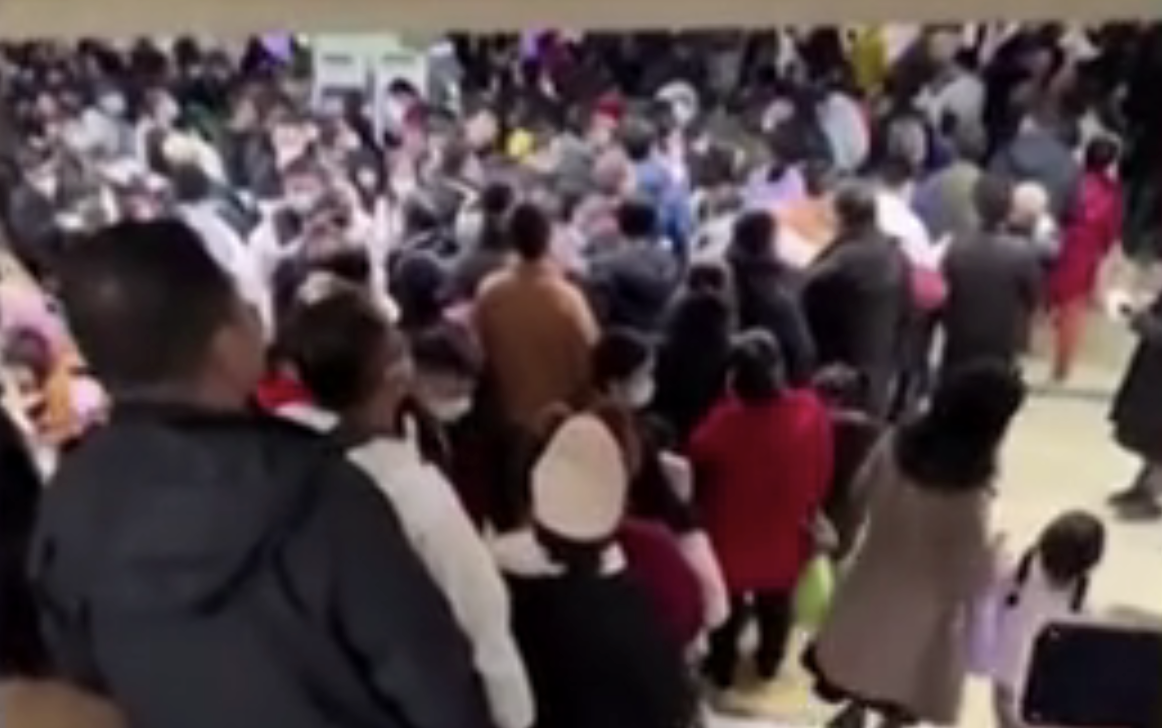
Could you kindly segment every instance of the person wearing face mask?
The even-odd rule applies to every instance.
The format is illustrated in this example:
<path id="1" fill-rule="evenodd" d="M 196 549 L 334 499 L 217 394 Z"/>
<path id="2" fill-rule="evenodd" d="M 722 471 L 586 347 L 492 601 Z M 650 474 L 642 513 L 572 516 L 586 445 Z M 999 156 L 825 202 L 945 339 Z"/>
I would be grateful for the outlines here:
<path id="1" fill-rule="evenodd" d="M 642 336 L 628 329 L 613 329 L 603 335 L 593 351 L 592 366 L 596 396 L 587 409 L 604 421 L 621 445 L 630 477 L 630 487 L 627 514 L 635 519 L 660 526 L 676 541 L 684 559 L 696 577 L 701 590 L 704 628 L 718 627 L 725 620 L 727 612 L 726 594 L 717 560 L 690 499 L 691 477 L 688 462 L 666 447 L 670 438 L 663 423 L 642 414 L 654 399 L 654 355 L 651 344 Z"/>
<path id="2" fill-rule="evenodd" d="M 417 441 L 421 453 L 426 460 L 440 469 L 456 490 L 466 511 L 479 528 L 492 522 L 490 492 L 493 484 L 488 481 L 487 439 L 481 436 L 488 426 L 486 413 L 476 406 L 476 395 L 482 367 L 482 353 L 470 330 L 447 320 L 442 324 L 410 336 L 411 352 L 416 368 L 411 409 L 415 416 Z"/>
<path id="3" fill-rule="evenodd" d="M 534 707 L 529 680 L 510 628 L 509 599 L 493 558 L 458 502 L 455 493 L 438 468 L 423 460 L 413 439 L 404 406 L 413 387 L 414 364 L 405 335 L 388 321 L 374 300 L 356 288 L 337 287 L 328 294 L 291 312 L 286 331 L 287 352 L 300 378 L 325 416 L 318 420 L 347 451 L 349 459 L 371 477 L 398 514 L 404 530 L 424 566 L 449 603 L 458 626 L 471 647 L 474 667 L 486 697 L 491 720 L 472 723 L 500 728 L 531 728 L 534 722 Z"/>

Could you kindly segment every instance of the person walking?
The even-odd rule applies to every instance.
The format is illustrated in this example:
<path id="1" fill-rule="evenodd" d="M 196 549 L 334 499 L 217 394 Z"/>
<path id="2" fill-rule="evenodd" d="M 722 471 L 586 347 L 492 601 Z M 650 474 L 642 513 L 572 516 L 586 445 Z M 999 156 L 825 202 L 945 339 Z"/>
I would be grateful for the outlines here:
<path id="1" fill-rule="evenodd" d="M 997 456 L 1008 427 L 1024 400 L 1024 385 L 1012 369 L 985 361 L 958 369 L 938 385 L 931 406 L 924 414 L 888 433 L 868 459 L 859 488 L 871 494 L 867 530 L 835 595 L 828 615 L 805 659 L 817 680 L 817 692 L 826 699 L 848 703 L 829 725 L 838 728 L 864 727 L 869 709 L 880 713 L 882 728 L 895 728 L 921 722 L 949 725 L 957 723 L 967 663 L 969 612 L 992 572 L 993 550 L 989 514 L 997 472 Z"/>
<path id="2" fill-rule="evenodd" d="M 392 509 L 370 480 L 319 435 L 249 409 L 248 402 L 264 370 L 264 350 L 260 321 L 195 234 L 180 222 L 162 221 L 115 225 L 73 249 L 61 266 L 61 296 L 72 331 L 86 360 L 113 398 L 111 419 L 66 454 L 43 500 L 30 559 L 50 656 L 64 678 L 109 696 L 136 725 L 200 728 L 266 725 L 293 728 L 378 725 L 394 728 L 491 728 L 492 722 L 467 644 L 445 600 L 418 560 Z"/>
<path id="3" fill-rule="evenodd" d="M 1113 401 L 1110 417 L 1118 444 L 1141 459 L 1142 464 L 1131 486 L 1112 496 L 1110 502 L 1120 516 L 1127 519 L 1155 521 L 1162 518 L 1162 413 L 1155 404 L 1162 384 L 1162 293 L 1150 305 L 1130 314 L 1130 327 L 1138 337 L 1138 343 Z"/>

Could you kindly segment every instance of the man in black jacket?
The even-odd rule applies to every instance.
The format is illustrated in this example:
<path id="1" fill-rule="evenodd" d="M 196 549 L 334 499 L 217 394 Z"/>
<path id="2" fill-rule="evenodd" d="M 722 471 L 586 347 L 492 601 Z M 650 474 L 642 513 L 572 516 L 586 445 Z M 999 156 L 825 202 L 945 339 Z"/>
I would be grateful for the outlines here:
<path id="1" fill-rule="evenodd" d="M 141 728 L 374 728 L 487 728 L 489 715 L 464 641 L 445 603 L 414 556 L 386 499 L 328 443 L 306 432 L 248 411 L 247 400 L 262 369 L 263 352 L 257 320 L 192 232 L 177 222 L 120 225 L 75 248 L 62 267 L 63 298 L 76 339 L 89 363 L 114 397 L 113 417 L 69 453 L 46 495 L 33 548 L 33 577 L 43 598 L 42 619 L 52 657 L 65 677 L 111 696 Z"/>

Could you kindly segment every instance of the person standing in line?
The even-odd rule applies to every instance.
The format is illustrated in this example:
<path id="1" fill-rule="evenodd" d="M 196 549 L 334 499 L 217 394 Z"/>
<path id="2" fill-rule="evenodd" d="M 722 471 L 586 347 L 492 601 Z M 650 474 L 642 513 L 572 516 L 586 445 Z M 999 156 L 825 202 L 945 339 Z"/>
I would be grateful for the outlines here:
<path id="1" fill-rule="evenodd" d="M 869 408 L 874 414 L 887 415 L 891 402 L 892 389 L 899 373 L 902 351 L 911 315 L 912 295 L 908 262 L 896 243 L 885 235 L 878 226 L 876 194 L 865 185 L 853 185 L 839 191 L 835 202 L 840 231 L 837 239 L 811 267 L 803 294 L 803 305 L 817 348 L 817 366 L 844 364 L 861 373 L 869 381 Z"/>
<path id="2" fill-rule="evenodd" d="M 728 377 L 731 390 L 696 431 L 690 445 L 696 496 L 709 538 L 720 560 L 730 600 L 730 614 L 725 624 L 711 636 L 706 671 L 716 689 L 734 688 L 740 638 L 752 618 L 758 623 L 759 645 L 755 659 L 760 680 L 772 682 L 782 664 L 793 625 L 792 594 L 803 569 L 814 553 L 811 526 L 821 509 L 832 478 L 833 449 L 830 416 L 823 402 L 811 391 L 791 389 L 778 343 L 765 331 L 755 329 L 742 334 L 732 353 Z"/>
<path id="3" fill-rule="evenodd" d="M 987 174 L 976 183 L 976 202 L 982 226 L 979 232 L 959 236 L 954 239 L 943 261 L 943 271 L 948 291 L 940 320 L 945 338 L 941 368 L 944 378 L 960 367 L 977 360 L 990 359 L 1016 369 L 1029 337 L 1034 315 L 1040 299 L 1042 267 L 1036 250 L 1025 241 L 1006 232 L 1005 225 L 1010 216 L 1013 187 L 1007 180 Z"/>
<path id="4" fill-rule="evenodd" d="M 334 292 L 292 314 L 285 335 L 290 358 L 317 405 L 338 418 L 334 436 L 348 451 L 350 459 L 372 477 L 398 513 L 410 542 L 451 605 L 454 615 L 473 648 L 475 666 L 488 696 L 495 725 L 499 728 L 530 728 L 533 723 L 533 705 L 528 680 L 509 627 L 509 607 L 504 585 L 490 554 L 452 487 L 436 465 L 424 461 L 404 406 L 413 390 L 414 367 L 403 332 L 391 325 L 374 299 L 357 289 L 337 288 Z"/>
<path id="5" fill-rule="evenodd" d="M 868 458 L 857 487 L 871 496 L 866 532 L 832 601 L 829 613 L 804 660 L 816 679 L 816 691 L 826 700 L 847 703 L 829 725 L 833 728 L 864 728 L 869 710 L 881 714 L 881 728 L 899 728 L 921 722 L 948 725 L 957 723 L 963 686 L 968 667 L 968 616 L 992 572 L 994 559 L 990 520 L 999 451 L 1011 422 L 1023 403 L 1026 387 L 1010 368 L 990 362 L 968 364 L 939 383 L 928 411 L 887 434 Z"/>
<path id="6" fill-rule="evenodd" d="M 532 203 L 518 205 L 509 216 L 508 234 L 518 259 L 483 282 L 471 313 L 473 327 L 484 352 L 485 374 L 484 398 L 493 409 L 499 435 L 494 451 L 501 453 L 503 481 L 495 501 L 501 529 L 518 523 L 526 506 L 525 456 L 544 410 L 558 403 L 583 403 L 590 395 L 590 356 L 600 332 L 587 300 L 550 256 L 552 225 L 544 212 Z"/>
<path id="7" fill-rule="evenodd" d="M 62 300 L 79 349 L 113 399 L 111 419 L 66 454 L 44 498 L 30 559 L 50 656 L 64 678 L 109 696 L 135 725 L 175 728 L 279 726 L 283 728 L 378 725 L 393 728 L 491 728 L 490 714 L 465 641 L 447 604 L 413 551 L 393 511 L 372 482 L 328 443 L 306 429 L 254 412 L 248 404 L 264 369 L 264 345 L 258 318 L 192 230 L 176 221 L 115 225 L 72 249 L 61 266 Z"/>

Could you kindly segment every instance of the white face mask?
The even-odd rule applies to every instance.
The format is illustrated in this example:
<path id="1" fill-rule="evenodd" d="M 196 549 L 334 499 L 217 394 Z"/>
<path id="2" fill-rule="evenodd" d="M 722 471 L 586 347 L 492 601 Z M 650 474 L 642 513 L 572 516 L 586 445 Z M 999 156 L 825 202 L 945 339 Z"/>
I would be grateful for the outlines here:
<path id="1" fill-rule="evenodd" d="M 638 376 L 623 386 L 623 394 L 625 402 L 636 409 L 640 409 L 649 405 L 654 398 L 655 390 L 655 383 L 652 376 Z"/>
<path id="2" fill-rule="evenodd" d="M 459 398 L 430 402 L 427 407 L 431 415 L 441 422 L 450 423 L 458 421 L 464 417 L 472 410 L 472 400 L 469 396 Z"/>
<path id="3" fill-rule="evenodd" d="M 296 212 L 301 214 L 305 214 L 311 211 L 315 205 L 319 195 L 311 191 L 294 191 L 287 194 L 287 205 Z"/>

